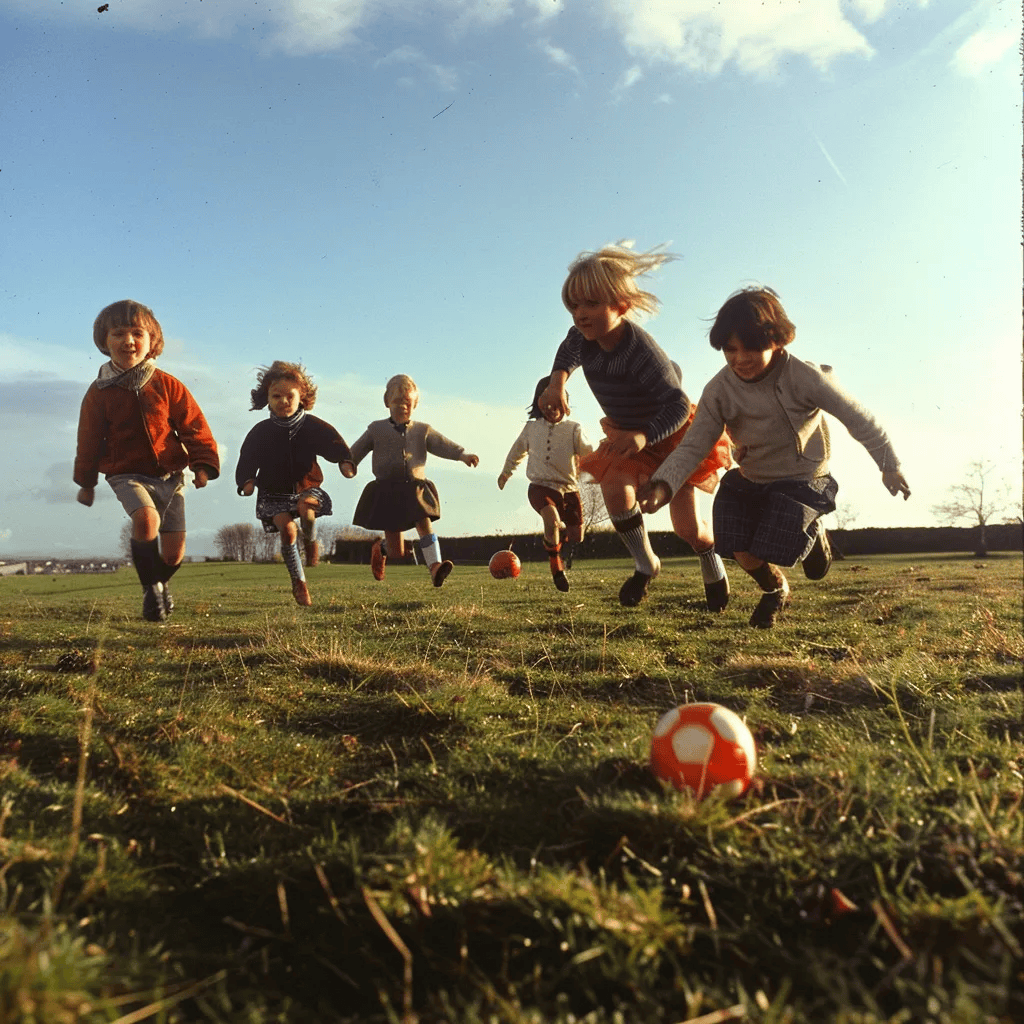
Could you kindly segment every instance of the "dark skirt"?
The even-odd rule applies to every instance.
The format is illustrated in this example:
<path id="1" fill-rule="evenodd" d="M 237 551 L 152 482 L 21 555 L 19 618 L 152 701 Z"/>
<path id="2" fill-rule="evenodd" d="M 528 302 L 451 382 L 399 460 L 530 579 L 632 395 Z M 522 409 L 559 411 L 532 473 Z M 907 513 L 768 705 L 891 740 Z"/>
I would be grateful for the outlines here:
<path id="1" fill-rule="evenodd" d="M 314 509 L 316 518 L 332 515 L 333 510 L 331 498 L 327 492 L 316 486 L 300 493 L 285 494 L 262 492 L 258 493 L 256 507 L 256 517 L 262 522 L 265 533 L 275 533 L 279 531 L 272 519 L 280 513 L 290 513 L 293 518 L 298 516 L 297 502 L 300 497 L 309 497 L 318 499 L 319 505 Z"/>
<path id="2" fill-rule="evenodd" d="M 838 484 L 829 474 L 808 481 L 783 480 L 766 483 L 755 483 L 744 478 L 738 469 L 732 469 L 722 479 L 713 504 L 713 528 L 716 551 L 723 557 L 732 557 L 735 551 L 745 551 L 768 562 L 787 567 L 795 565 L 807 552 L 816 535 L 815 523 L 822 516 L 834 511 Z"/>
<path id="3" fill-rule="evenodd" d="M 353 524 L 368 529 L 389 532 L 403 532 L 413 528 L 417 522 L 425 518 L 433 521 L 440 518 L 440 505 L 436 487 L 431 480 L 406 481 L 374 480 L 367 484 L 360 497 L 353 515 Z"/>

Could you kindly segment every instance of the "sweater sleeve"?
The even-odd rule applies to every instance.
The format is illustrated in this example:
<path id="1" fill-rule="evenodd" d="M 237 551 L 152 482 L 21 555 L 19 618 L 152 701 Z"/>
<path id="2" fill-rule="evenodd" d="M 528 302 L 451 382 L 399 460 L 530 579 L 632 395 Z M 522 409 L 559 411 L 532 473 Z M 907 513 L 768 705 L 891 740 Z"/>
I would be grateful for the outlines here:
<path id="1" fill-rule="evenodd" d="M 317 419 L 318 429 L 316 440 L 316 454 L 335 464 L 352 460 L 352 452 L 338 431 L 330 424 L 325 421 Z"/>
<path id="2" fill-rule="evenodd" d="M 250 430 L 243 441 L 235 471 L 235 478 L 236 488 L 239 494 L 247 481 L 256 479 L 259 466 L 259 446 L 258 437 L 260 430 L 259 423 Z"/>
<path id="3" fill-rule="evenodd" d="M 659 411 L 650 421 L 644 431 L 650 444 L 654 444 L 670 436 L 687 421 L 690 411 L 690 400 L 681 387 L 678 368 L 660 351 L 646 345 L 638 345 L 635 368 L 636 376 L 645 390 L 659 407 Z"/>
<path id="4" fill-rule="evenodd" d="M 673 450 L 652 475 L 652 483 L 658 481 L 666 483 L 674 494 L 689 478 L 712 450 L 720 437 L 725 426 L 724 419 L 719 413 L 706 388 L 698 404 L 695 416 L 679 445 Z"/>
<path id="5" fill-rule="evenodd" d="M 427 452 L 438 457 L 453 460 L 459 460 L 465 451 L 464 447 L 458 445 L 441 434 L 428 425 L 426 430 L 425 443 Z"/>
<path id="6" fill-rule="evenodd" d="M 80 487 L 92 489 L 96 486 L 99 474 L 99 463 L 106 439 L 106 427 L 98 390 L 95 386 L 90 386 L 83 399 L 80 412 L 77 436 L 77 447 L 74 465 L 73 480 Z"/>
<path id="7" fill-rule="evenodd" d="M 349 461 L 358 466 L 361 461 L 373 448 L 372 430 L 368 427 L 366 431 L 354 442 L 350 449 L 349 456 Z"/>
<path id="8" fill-rule="evenodd" d="M 556 351 L 551 371 L 561 370 L 569 374 L 581 366 L 581 348 L 583 337 L 574 326 L 569 331 Z"/>
<path id="9" fill-rule="evenodd" d="M 899 470 L 900 463 L 885 430 L 869 411 L 840 386 L 833 375 L 831 366 L 813 367 L 814 401 L 824 411 L 833 416 L 846 427 L 851 436 L 865 448 L 882 472 Z"/>
<path id="10" fill-rule="evenodd" d="M 205 469 L 210 479 L 218 478 L 220 471 L 220 460 L 216 442 L 206 419 L 200 407 L 186 387 L 174 378 L 167 376 L 170 420 L 175 432 L 188 454 L 189 468 L 193 470 L 200 467 Z"/>
<path id="11" fill-rule="evenodd" d="M 530 425 L 526 423 L 508 452 L 501 475 L 511 475 L 527 455 L 529 450 L 528 434 Z"/>

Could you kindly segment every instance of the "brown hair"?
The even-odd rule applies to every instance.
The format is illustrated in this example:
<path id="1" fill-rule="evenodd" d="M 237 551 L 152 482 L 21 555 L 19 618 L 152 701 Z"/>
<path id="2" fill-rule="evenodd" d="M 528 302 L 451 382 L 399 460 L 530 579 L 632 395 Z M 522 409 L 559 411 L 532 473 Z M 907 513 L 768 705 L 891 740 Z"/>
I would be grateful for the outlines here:
<path id="1" fill-rule="evenodd" d="M 149 358 L 155 358 L 163 352 L 164 340 L 162 329 L 151 309 L 131 299 L 125 299 L 114 303 L 102 309 L 94 321 L 93 330 L 94 343 L 101 352 L 108 355 L 107 336 L 111 329 L 127 327 L 141 327 L 150 333 L 150 347 Z"/>
<path id="2" fill-rule="evenodd" d="M 269 388 L 278 381 L 286 381 L 295 385 L 300 393 L 300 405 L 305 411 L 313 408 L 317 394 L 317 387 L 301 364 L 276 360 L 268 367 L 260 367 L 257 373 L 257 387 L 251 390 L 252 410 L 265 408 L 268 404 Z"/>
<path id="3" fill-rule="evenodd" d="M 734 333 L 744 348 L 753 351 L 764 351 L 774 346 L 781 348 L 791 343 L 795 336 L 795 327 L 788 317 L 776 292 L 769 288 L 752 287 L 736 292 L 728 298 L 719 311 L 709 333 L 710 345 L 717 350 L 722 350 Z"/>

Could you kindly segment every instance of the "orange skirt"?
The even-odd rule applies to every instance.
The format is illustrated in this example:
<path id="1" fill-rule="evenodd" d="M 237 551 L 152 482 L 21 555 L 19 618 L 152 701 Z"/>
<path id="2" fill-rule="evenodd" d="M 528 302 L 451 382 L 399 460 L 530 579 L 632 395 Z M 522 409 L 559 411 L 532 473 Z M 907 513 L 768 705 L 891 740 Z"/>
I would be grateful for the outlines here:
<path id="1" fill-rule="evenodd" d="M 693 420 L 697 406 L 691 405 L 690 415 L 687 420 L 676 432 L 653 445 L 647 446 L 632 456 L 615 456 L 608 453 L 609 438 L 602 441 L 595 451 L 580 460 L 580 471 L 587 481 L 599 483 L 610 469 L 625 471 L 632 479 L 634 486 L 638 487 L 652 477 L 655 471 L 681 441 Z M 723 431 L 713 448 L 685 483 L 710 494 L 717 488 L 720 471 L 732 466 L 732 447 L 727 431 Z"/>

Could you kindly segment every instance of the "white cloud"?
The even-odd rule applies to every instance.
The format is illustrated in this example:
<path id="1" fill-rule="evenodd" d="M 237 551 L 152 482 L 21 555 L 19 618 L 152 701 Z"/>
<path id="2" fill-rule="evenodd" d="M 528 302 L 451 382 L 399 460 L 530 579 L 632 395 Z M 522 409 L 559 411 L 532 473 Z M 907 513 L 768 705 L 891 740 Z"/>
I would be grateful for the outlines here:
<path id="1" fill-rule="evenodd" d="M 560 47 L 554 45 L 548 40 L 545 39 L 538 42 L 538 47 L 551 63 L 557 67 L 574 72 L 577 70 L 575 62 L 571 55 L 566 51 Z"/>
<path id="2" fill-rule="evenodd" d="M 455 69 L 433 63 L 417 48 L 406 44 L 391 51 L 375 63 L 375 67 L 386 66 L 394 64 L 411 65 L 433 79 L 436 85 L 443 90 L 450 91 L 454 89 L 458 81 L 458 75 Z M 412 78 L 404 77 L 399 80 L 404 84 L 415 85 Z"/>
<path id="3" fill-rule="evenodd" d="M 952 66 L 960 74 L 971 77 L 981 74 L 994 64 L 1019 43 L 1020 39 L 1019 28 L 984 28 L 976 32 L 959 47 L 952 60 Z"/>
<path id="4" fill-rule="evenodd" d="M 929 0 L 629 0 L 597 0 L 581 7 L 577 17 L 590 17 L 609 24 L 634 59 L 671 64 L 714 75 L 731 63 L 745 73 L 769 74 L 788 56 L 803 57 L 821 69 L 845 54 L 870 58 L 873 48 L 854 22 L 870 26 L 898 8 L 927 6 Z M 98 15 L 90 4 L 69 10 L 67 4 L 37 0 L 3 0 L 27 16 L 90 19 L 113 29 L 191 30 L 200 35 L 238 38 L 293 55 L 329 52 L 363 44 L 376 23 L 383 21 L 420 30 L 429 22 L 456 36 L 492 29 L 513 18 L 545 30 L 566 10 L 565 0 L 214 0 L 175 0 L 132 0 Z M 965 62 L 972 67 L 1006 40 L 1001 33 L 998 39 L 983 35 L 965 45 Z M 556 63 L 569 55 L 551 45 L 547 55 Z M 447 70 L 435 65 L 433 72 L 442 84 L 451 81 Z"/>
<path id="5" fill-rule="evenodd" d="M 779 0 L 773 3 L 756 4 L 746 0 L 604 0 L 630 54 L 651 61 L 662 61 L 705 73 L 718 73 L 730 61 L 747 73 L 770 74 L 779 62 L 792 54 L 802 56 L 821 69 L 842 55 L 872 56 L 873 50 L 867 40 L 843 13 L 841 0 Z M 859 0 L 855 5 L 862 14 L 874 14 L 880 6 L 877 0 Z"/>

